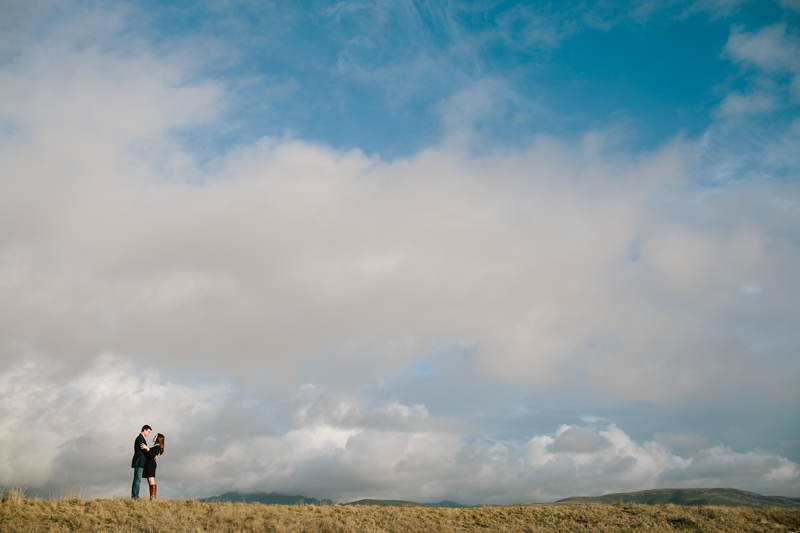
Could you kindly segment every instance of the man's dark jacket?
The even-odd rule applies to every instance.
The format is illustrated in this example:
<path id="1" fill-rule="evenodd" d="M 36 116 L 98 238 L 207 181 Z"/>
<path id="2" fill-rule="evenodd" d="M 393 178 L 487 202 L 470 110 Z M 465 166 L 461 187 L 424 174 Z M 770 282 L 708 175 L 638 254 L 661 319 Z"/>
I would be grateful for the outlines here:
<path id="1" fill-rule="evenodd" d="M 146 458 L 143 450 L 140 448 L 140 444 L 146 444 L 146 440 L 144 436 L 140 433 L 136 438 L 134 445 L 134 453 L 132 461 L 132 468 L 138 467 L 143 468 L 145 464 L 145 460 Z"/>

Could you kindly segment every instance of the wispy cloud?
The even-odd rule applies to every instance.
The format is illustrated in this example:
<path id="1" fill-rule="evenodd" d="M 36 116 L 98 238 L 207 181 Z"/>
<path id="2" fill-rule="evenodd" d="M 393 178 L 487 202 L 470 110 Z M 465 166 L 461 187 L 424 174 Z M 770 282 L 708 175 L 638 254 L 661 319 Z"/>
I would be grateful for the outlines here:
<path id="1" fill-rule="evenodd" d="M 736 63 L 756 70 L 753 84 L 756 91 L 771 91 L 778 95 L 788 87 L 789 91 L 788 97 L 796 99 L 800 97 L 800 81 L 797 77 L 800 73 L 800 39 L 789 34 L 785 23 L 762 27 L 753 32 L 748 32 L 740 27 L 733 27 L 724 52 Z M 788 86 L 779 79 L 788 74 L 790 79 Z"/>
<path id="2" fill-rule="evenodd" d="M 796 71 L 799 62 L 797 53 L 798 49 L 798 43 L 796 39 L 787 34 L 787 28 L 785 24 L 776 24 L 760 28 L 754 32 L 748 32 L 740 27 L 734 27 L 726 47 L 726 52 L 736 61 L 752 65 L 769 72 Z"/>
<path id="3" fill-rule="evenodd" d="M 776 108 L 777 104 L 776 98 L 772 95 L 759 93 L 753 93 L 745 95 L 733 93 L 727 95 L 720 105 L 718 112 L 720 117 L 741 115 L 753 113 L 762 113 L 771 111 Z"/>
<path id="4" fill-rule="evenodd" d="M 735 79 L 737 87 L 729 89 L 713 114 L 715 121 L 707 130 L 703 142 L 715 176 L 720 181 L 745 177 L 769 178 L 790 176 L 800 171 L 796 155 L 800 140 L 793 128 L 792 121 L 800 94 L 800 60 L 800 43 L 785 24 L 779 23 L 748 31 L 743 26 L 733 26 L 722 54 L 741 69 Z"/>

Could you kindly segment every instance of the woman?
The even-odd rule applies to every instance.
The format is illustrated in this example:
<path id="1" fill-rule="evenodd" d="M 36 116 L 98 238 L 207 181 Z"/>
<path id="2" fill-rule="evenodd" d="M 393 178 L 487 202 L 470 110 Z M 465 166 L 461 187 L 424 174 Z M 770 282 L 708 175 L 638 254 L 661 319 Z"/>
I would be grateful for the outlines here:
<path id="1" fill-rule="evenodd" d="M 157 486 L 155 480 L 155 475 L 157 464 L 156 460 L 158 455 L 164 454 L 164 448 L 165 438 L 163 434 L 159 433 L 153 438 L 153 446 L 148 449 L 143 446 L 145 453 L 145 462 L 143 475 L 148 481 L 150 492 L 150 500 L 155 500 L 157 496 Z"/>

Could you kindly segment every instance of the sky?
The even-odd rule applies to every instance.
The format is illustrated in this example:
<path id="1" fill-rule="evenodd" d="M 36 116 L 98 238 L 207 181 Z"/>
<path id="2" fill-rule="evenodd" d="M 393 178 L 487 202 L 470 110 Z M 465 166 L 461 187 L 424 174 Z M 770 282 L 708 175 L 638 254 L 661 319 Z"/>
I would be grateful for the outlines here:
<path id="1" fill-rule="evenodd" d="M 796 0 L 646 0 L 639 2 L 380 1 L 356 2 L 0 0 L 0 487 L 25 487 L 31 494 L 56 495 L 63 487 L 80 486 L 87 497 L 124 497 L 130 493 L 132 443 L 144 423 L 167 437 L 157 476 L 164 497 L 204 497 L 228 491 L 273 491 L 345 502 L 365 498 L 500 504 L 670 487 L 730 487 L 800 497 L 800 74 L 800 3 Z"/>

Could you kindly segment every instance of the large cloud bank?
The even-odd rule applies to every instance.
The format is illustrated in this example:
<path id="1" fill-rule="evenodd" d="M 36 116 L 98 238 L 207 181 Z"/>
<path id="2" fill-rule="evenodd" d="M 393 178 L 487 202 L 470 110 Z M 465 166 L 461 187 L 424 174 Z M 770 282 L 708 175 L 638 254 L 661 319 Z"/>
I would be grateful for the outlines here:
<path id="1" fill-rule="evenodd" d="M 409 498 L 436 501 L 446 498 L 468 503 L 526 501 L 546 501 L 577 494 L 597 494 L 663 486 L 738 486 L 762 492 L 797 493 L 800 488 L 800 465 L 762 449 L 740 454 L 723 445 L 686 445 L 687 435 L 662 436 L 659 441 L 635 442 L 617 425 L 595 420 L 579 427 L 562 426 L 514 447 L 468 434 L 453 421 L 431 417 L 424 405 L 407 406 L 393 401 L 369 407 L 358 397 L 332 394 L 306 383 L 266 418 L 284 419 L 288 429 L 275 432 L 275 425 L 264 424 L 265 414 L 226 386 L 191 386 L 166 380 L 153 370 L 138 372 L 130 362 L 106 355 L 71 381 L 59 382 L 47 364 L 32 362 L 18 365 L 0 374 L 0 485 L 22 485 L 56 493 L 62 486 L 81 485 L 88 495 L 125 496 L 129 488 L 132 420 L 148 420 L 156 430 L 167 434 L 167 453 L 160 458 L 159 478 L 167 496 L 203 496 L 230 490 L 274 490 L 349 501 L 364 497 Z M 680 455 L 671 449 L 675 444 L 691 450 Z"/>
<path id="2" fill-rule="evenodd" d="M 181 364 L 226 363 L 233 371 L 253 375 L 252 367 L 293 369 L 299 360 L 325 366 L 350 365 L 372 371 L 416 357 L 435 339 L 450 338 L 474 347 L 479 372 L 524 383 L 555 384 L 580 365 L 596 385 L 633 398 L 667 403 L 746 386 L 796 401 L 797 362 L 787 357 L 797 349 L 800 324 L 791 287 L 797 285 L 798 190 L 793 182 L 706 188 L 694 186 L 696 147 L 678 142 L 652 153 L 629 157 L 605 145 L 603 134 L 590 134 L 574 145 L 542 137 L 526 151 L 475 156 L 448 142 L 407 159 L 386 162 L 357 152 L 343 153 L 297 141 L 268 138 L 230 150 L 199 168 L 170 133 L 212 116 L 222 88 L 209 83 L 189 84 L 152 56 L 110 57 L 90 48 L 53 57 L 32 52 L 2 70 L 2 111 L 6 125 L 0 158 L 4 172 L 0 197 L 0 344 L 5 358 L 40 354 L 83 363 L 106 351 Z"/>

